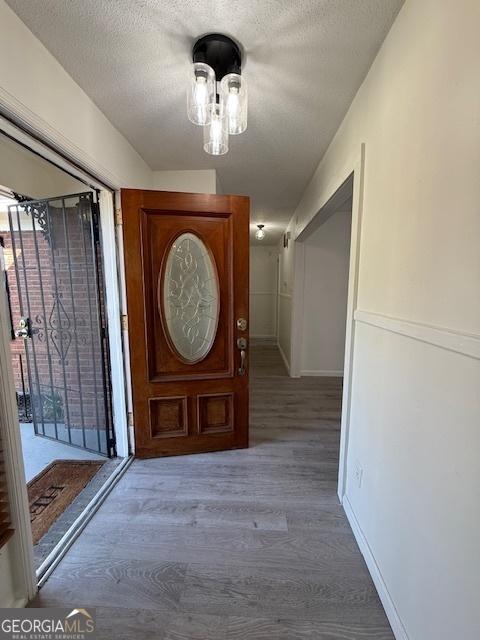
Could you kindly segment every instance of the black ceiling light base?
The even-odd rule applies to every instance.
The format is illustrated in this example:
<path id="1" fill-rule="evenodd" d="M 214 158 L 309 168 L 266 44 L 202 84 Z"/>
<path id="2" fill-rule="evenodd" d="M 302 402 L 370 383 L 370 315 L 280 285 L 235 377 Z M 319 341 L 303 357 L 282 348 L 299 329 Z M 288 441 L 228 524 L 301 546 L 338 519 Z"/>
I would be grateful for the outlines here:
<path id="1" fill-rule="evenodd" d="M 231 38 L 222 34 L 214 34 L 206 34 L 194 43 L 193 50 L 193 62 L 200 62 L 208 64 L 215 72 L 216 80 L 219 81 L 226 75 L 230 73 L 241 74 L 241 64 L 242 58 L 240 48 Z"/>

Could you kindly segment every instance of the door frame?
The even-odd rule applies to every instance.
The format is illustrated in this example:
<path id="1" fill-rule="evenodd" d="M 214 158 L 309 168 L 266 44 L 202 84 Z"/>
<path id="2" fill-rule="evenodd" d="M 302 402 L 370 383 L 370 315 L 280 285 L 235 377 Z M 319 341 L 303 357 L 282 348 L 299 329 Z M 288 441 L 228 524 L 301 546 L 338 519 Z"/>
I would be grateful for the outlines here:
<path id="1" fill-rule="evenodd" d="M 355 328 L 355 314 L 358 304 L 359 269 L 361 232 L 364 196 L 365 148 L 365 143 L 362 143 L 358 151 L 347 161 L 322 192 L 319 207 L 311 219 L 295 232 L 294 271 L 294 282 L 292 306 L 291 335 L 291 356 L 290 377 L 300 377 L 302 348 L 303 297 L 305 276 L 304 241 L 306 227 L 312 224 L 320 226 L 327 204 L 347 180 L 353 178 L 353 194 L 347 303 L 344 368 L 341 422 L 339 464 L 337 493 L 341 503 L 345 494 L 348 450 L 350 431 L 352 389 L 353 383 Z"/>
<path id="2" fill-rule="evenodd" d="M 119 228 L 116 224 L 116 191 L 122 187 L 121 179 L 107 171 L 101 164 L 90 158 L 86 159 L 82 151 L 32 113 L 29 118 L 23 110 L 1 107 L 0 114 L 0 131 L 15 142 L 91 187 L 99 191 L 99 200 L 102 254 L 104 265 L 105 291 L 109 338 L 113 420 L 116 438 L 117 455 L 127 460 L 131 454 L 131 445 L 129 440 L 127 395 L 129 390 L 126 369 L 128 342 L 124 343 L 121 321 L 122 284 L 119 267 L 122 257 L 119 253 L 122 245 L 118 243 Z M 7 545 L 13 544 L 14 565 L 12 569 L 16 582 L 18 596 L 12 606 L 23 607 L 37 592 L 37 577 L 34 564 L 29 509 L 23 460 L 10 359 L 10 337 L 6 331 L 0 330 L 0 370 L 9 372 L 8 376 L 2 376 L 0 383 L 0 408 L 5 409 L 0 416 L 0 421 L 5 437 L 5 460 L 9 486 L 11 513 L 16 535 Z M 6 298 L 0 293 L 0 318 L 6 317 Z"/>
<path id="3" fill-rule="evenodd" d="M 279 328 L 280 306 L 280 288 L 281 258 L 281 254 L 277 252 L 276 257 L 276 271 L 275 294 L 275 323 L 274 338 L 277 343 L 279 339 Z"/>
<path id="4" fill-rule="evenodd" d="M 16 568 L 16 580 L 18 584 L 19 596 L 10 606 L 24 606 L 29 599 L 35 595 L 36 589 L 36 579 L 34 566 L 33 547 L 27 491 L 18 417 L 18 411 L 15 399 L 14 384 L 10 356 L 10 339 L 7 298 L 1 287 L 0 292 L 0 370 L 2 374 L 0 378 L 0 426 L 4 439 L 4 449 L 5 465 L 9 495 L 10 512 L 13 530 L 18 533 L 18 542 L 14 545 L 14 538 L 8 541 L 6 547 L 2 547 L 2 555 L 8 545 L 13 545 L 11 552 L 12 565 Z"/>

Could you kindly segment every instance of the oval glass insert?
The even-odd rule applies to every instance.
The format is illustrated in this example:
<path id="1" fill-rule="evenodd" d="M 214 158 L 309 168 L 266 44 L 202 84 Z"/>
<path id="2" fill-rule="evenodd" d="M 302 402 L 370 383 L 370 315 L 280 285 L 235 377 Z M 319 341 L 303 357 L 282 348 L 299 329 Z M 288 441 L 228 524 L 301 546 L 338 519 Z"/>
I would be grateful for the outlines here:
<path id="1" fill-rule="evenodd" d="M 161 296 L 163 299 L 163 310 L 166 328 L 171 342 L 181 357 L 189 363 L 194 363 L 204 358 L 213 346 L 217 329 L 219 314 L 219 287 L 217 271 L 213 258 L 203 241 L 197 236 L 190 232 L 179 235 L 170 248 L 163 277 L 163 283 L 159 282 L 159 310 L 162 314 Z"/>

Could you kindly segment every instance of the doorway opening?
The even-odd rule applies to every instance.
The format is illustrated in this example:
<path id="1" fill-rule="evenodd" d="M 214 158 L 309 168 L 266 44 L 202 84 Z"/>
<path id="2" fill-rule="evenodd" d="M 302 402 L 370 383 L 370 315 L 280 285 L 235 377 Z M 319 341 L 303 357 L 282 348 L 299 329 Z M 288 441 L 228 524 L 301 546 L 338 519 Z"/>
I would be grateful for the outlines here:
<path id="1" fill-rule="evenodd" d="M 34 545 L 35 567 L 40 567 L 118 465 L 115 448 L 103 264 L 97 191 L 5 136 L 0 135 L 0 235 L 1 275 L 8 303 L 11 364 L 18 410 L 19 425 Z"/>
<path id="2" fill-rule="evenodd" d="M 304 241 L 304 281 L 301 341 L 301 364 L 300 375 L 342 379 L 344 370 L 348 286 L 352 209 L 352 190 L 347 189 L 345 201 L 331 204 L 327 212 L 320 212 L 321 219 L 310 229 L 305 230 Z"/>
<path id="3" fill-rule="evenodd" d="M 345 171 L 343 178 L 330 193 L 317 213 L 299 232 L 295 243 L 294 264 L 295 291 L 292 297 L 291 326 L 291 361 L 290 374 L 297 378 L 307 371 L 326 380 L 329 375 L 341 383 L 341 387 L 336 391 L 339 419 L 338 496 L 342 503 L 344 497 L 346 462 L 348 445 L 353 364 L 353 347 L 355 336 L 355 315 L 358 291 L 359 250 L 363 201 L 363 184 L 365 149 L 363 144 L 354 164 Z M 303 327 L 313 318 L 313 330 L 321 348 L 316 349 L 315 369 L 308 369 L 304 362 L 312 362 L 303 358 L 308 351 L 303 342 Z M 333 331 L 322 336 L 315 324 L 317 308 L 313 314 L 307 306 L 312 304 L 321 303 L 325 325 L 329 323 Z M 312 270 L 307 263 L 306 256 L 309 243 L 320 245 L 313 249 L 313 265 L 320 260 Z M 333 267 L 336 277 L 327 277 Z M 313 288 L 312 292 L 308 291 L 309 282 Z M 358 469 L 359 483 L 362 469 Z M 322 235 L 314 236 L 319 229 Z M 312 300 L 321 296 L 323 300 Z M 307 282 L 307 296 L 304 290 Z M 341 367 L 331 369 L 326 366 Z"/>
<path id="4" fill-rule="evenodd" d="M 354 162 L 346 166 L 337 181 L 326 194 L 316 214 L 303 226 L 301 220 L 292 219 L 279 246 L 277 348 L 288 376 L 292 378 L 301 378 L 313 393 L 324 398 L 324 405 L 318 406 L 316 419 L 330 419 L 337 450 L 335 457 L 338 473 L 338 496 L 342 502 L 344 491 L 351 388 L 353 343 L 355 332 L 354 314 L 357 302 L 359 247 L 363 194 L 364 150 L 363 144 Z"/>
<path id="5" fill-rule="evenodd" d="M 301 324 L 300 338 L 297 345 L 300 363 L 299 374 L 302 379 L 310 378 L 315 386 L 315 392 L 322 407 L 321 412 L 325 437 L 331 437 L 335 454 L 331 461 L 337 477 L 341 466 L 341 432 L 344 396 L 344 373 L 347 338 L 347 312 L 349 291 L 351 247 L 352 239 L 353 174 L 335 193 L 304 230 L 299 238 L 301 243 L 303 273 L 299 274 L 303 283 L 302 308 L 297 317 Z"/>

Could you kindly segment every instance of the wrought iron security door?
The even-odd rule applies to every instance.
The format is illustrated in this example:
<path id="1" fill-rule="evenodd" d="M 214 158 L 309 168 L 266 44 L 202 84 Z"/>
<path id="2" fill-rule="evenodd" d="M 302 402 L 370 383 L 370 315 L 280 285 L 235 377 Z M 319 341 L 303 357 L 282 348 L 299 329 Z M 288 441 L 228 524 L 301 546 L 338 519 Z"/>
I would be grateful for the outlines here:
<path id="1" fill-rule="evenodd" d="M 25 201 L 9 207 L 10 242 L 14 269 L 8 274 L 12 313 L 16 339 L 23 340 L 28 381 L 28 397 L 22 400 L 29 403 L 36 434 L 108 456 L 115 455 L 112 421 L 110 376 L 98 212 L 96 194 L 88 192 L 37 201 Z"/>

